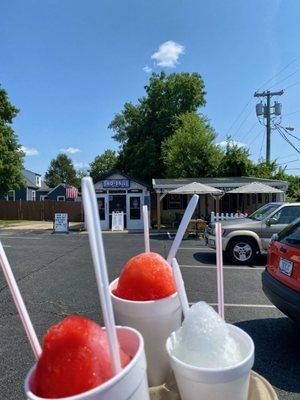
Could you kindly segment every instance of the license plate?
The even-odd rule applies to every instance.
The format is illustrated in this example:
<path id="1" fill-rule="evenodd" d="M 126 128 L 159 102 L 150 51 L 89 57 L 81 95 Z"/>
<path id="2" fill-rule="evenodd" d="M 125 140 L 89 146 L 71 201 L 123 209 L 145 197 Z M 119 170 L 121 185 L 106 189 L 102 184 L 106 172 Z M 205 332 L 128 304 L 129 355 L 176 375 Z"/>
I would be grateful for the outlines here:
<path id="1" fill-rule="evenodd" d="M 279 264 L 279 268 L 280 272 L 286 275 L 291 276 L 293 267 L 293 262 L 290 261 L 283 258 L 280 258 Z"/>

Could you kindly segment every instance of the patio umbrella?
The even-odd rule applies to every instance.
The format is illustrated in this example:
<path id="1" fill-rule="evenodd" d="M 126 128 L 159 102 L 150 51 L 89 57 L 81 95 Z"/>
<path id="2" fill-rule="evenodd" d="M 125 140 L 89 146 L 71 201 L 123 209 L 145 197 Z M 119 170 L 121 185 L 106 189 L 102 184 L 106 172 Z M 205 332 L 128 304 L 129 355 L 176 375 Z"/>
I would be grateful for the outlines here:
<path id="1" fill-rule="evenodd" d="M 182 186 L 169 192 L 171 194 L 191 194 L 189 195 L 196 194 L 210 194 L 216 196 L 220 196 L 224 193 L 222 191 L 218 189 L 211 186 L 202 184 L 197 182 L 192 182 L 192 183 Z"/>
<path id="2" fill-rule="evenodd" d="M 182 186 L 169 192 L 171 194 L 185 194 L 190 195 L 197 194 L 201 195 L 210 194 L 213 196 L 216 196 L 216 212 L 219 212 L 219 205 L 220 197 L 222 196 L 223 192 L 220 190 L 214 187 L 207 185 L 202 184 L 198 182 L 192 182 L 192 183 Z M 199 213 L 199 209 L 200 205 L 198 205 L 198 211 Z"/>
<path id="3" fill-rule="evenodd" d="M 282 193 L 285 191 L 257 182 L 253 182 L 234 189 L 227 192 L 227 193 L 238 194 L 261 194 L 265 193 L 267 194 L 278 193 Z"/>

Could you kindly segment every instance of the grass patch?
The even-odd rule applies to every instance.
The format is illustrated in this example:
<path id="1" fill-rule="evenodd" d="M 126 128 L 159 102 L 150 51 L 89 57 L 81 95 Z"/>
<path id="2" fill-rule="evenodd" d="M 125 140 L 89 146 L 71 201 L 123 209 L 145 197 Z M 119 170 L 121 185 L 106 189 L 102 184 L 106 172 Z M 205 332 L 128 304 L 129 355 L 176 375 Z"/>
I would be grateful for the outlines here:
<path id="1" fill-rule="evenodd" d="M 8 226 L 13 225 L 20 224 L 28 222 L 29 221 L 23 220 L 0 220 L 0 226 Z"/>

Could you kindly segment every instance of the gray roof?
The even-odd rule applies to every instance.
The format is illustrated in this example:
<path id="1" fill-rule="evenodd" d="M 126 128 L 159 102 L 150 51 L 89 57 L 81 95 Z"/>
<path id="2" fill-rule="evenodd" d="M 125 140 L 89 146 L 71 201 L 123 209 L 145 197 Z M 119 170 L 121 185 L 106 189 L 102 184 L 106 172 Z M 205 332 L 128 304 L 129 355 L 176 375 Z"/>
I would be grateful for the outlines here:
<path id="1" fill-rule="evenodd" d="M 285 190 L 288 188 L 288 182 L 274 179 L 266 179 L 254 177 L 215 177 L 213 178 L 182 178 L 178 179 L 172 178 L 158 178 L 160 179 L 153 178 L 152 182 L 154 190 L 159 190 L 168 191 L 193 182 L 197 182 L 217 188 L 221 189 L 224 188 L 234 188 L 243 186 L 249 183 L 255 182 L 259 182 L 270 186 L 279 188 Z"/>
<path id="2" fill-rule="evenodd" d="M 259 182 L 253 182 L 248 184 L 234 189 L 226 193 L 242 193 L 240 194 L 247 193 L 282 193 L 283 191 L 271 186 L 263 184 Z"/>
<path id="3" fill-rule="evenodd" d="M 197 182 L 193 182 L 186 185 L 184 185 L 178 188 L 171 191 L 170 193 L 175 194 L 212 194 L 221 195 L 222 191 L 211 186 L 205 185 L 201 183 Z"/>

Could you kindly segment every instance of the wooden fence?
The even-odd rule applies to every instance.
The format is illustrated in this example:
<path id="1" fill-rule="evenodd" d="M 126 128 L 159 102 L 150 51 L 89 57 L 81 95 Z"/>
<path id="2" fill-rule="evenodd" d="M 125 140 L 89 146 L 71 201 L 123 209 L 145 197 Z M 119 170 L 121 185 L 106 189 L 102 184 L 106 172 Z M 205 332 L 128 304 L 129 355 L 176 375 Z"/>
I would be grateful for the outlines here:
<path id="1" fill-rule="evenodd" d="M 70 202 L 46 200 L 44 201 L 27 201 L 23 200 L 11 201 L 0 200 L 0 220 L 13 220 L 54 221 L 54 213 L 68 213 L 70 222 L 83 222 L 84 218 L 82 204 L 81 202 Z"/>

